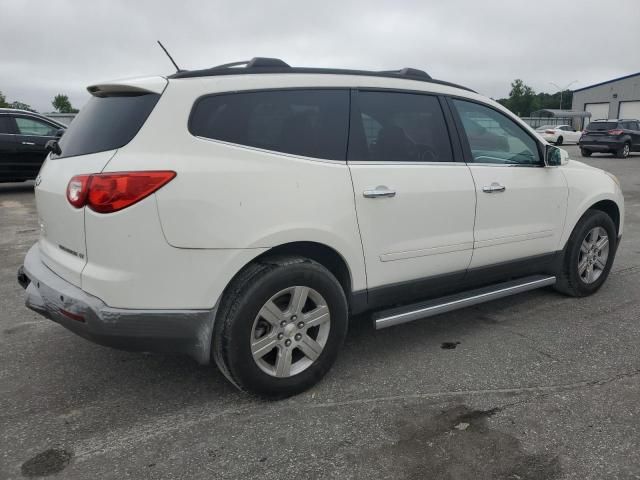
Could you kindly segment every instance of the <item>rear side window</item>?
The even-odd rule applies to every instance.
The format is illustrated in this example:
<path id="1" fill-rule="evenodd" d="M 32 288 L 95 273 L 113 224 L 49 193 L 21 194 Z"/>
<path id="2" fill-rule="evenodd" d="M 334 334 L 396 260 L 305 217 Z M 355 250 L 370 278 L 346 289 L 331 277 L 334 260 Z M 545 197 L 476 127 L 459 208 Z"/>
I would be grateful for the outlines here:
<path id="1" fill-rule="evenodd" d="M 155 106 L 161 95 L 146 92 L 145 94 L 124 94 L 101 97 L 92 97 L 72 122 L 61 139 L 60 144 L 62 153 L 59 158 L 90 154 L 119 148 L 130 142 L 140 129 Z"/>
<path id="2" fill-rule="evenodd" d="M 349 160 L 354 161 L 435 162 L 452 162 L 453 158 L 449 136 L 442 110 L 437 97 L 420 94 L 373 91 L 359 91 L 357 96 L 359 112 L 354 115 L 349 148 Z"/>
<path id="3" fill-rule="evenodd" d="M 345 90 L 280 90 L 212 95 L 201 98 L 194 106 L 189 124 L 189 130 L 193 135 L 248 146 L 309 157 L 337 160 L 345 160 L 348 129 L 349 101 L 349 93 Z"/>

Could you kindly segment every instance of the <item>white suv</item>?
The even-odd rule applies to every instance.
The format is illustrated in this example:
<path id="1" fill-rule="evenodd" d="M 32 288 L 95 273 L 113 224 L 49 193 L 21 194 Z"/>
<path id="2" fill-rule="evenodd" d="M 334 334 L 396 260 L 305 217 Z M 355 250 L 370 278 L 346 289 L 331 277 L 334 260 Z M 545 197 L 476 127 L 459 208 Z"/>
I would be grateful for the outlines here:
<path id="1" fill-rule="evenodd" d="M 466 88 L 433 79 L 418 69 L 378 72 L 290 67 L 278 59 L 256 58 L 252 61 L 171 75 L 110 82 L 88 87 L 92 96 L 40 170 L 35 189 L 42 238 L 29 251 L 18 276 L 27 291 L 27 306 L 86 338 L 105 345 L 134 350 L 184 352 L 204 364 L 214 360 L 227 378 L 242 390 L 273 398 L 295 394 L 315 384 L 331 367 L 344 340 L 350 315 L 372 311 L 377 329 L 550 284 L 570 296 L 590 295 L 602 285 L 610 270 L 623 228 L 623 197 L 617 179 L 602 171 L 568 159 L 566 153 L 546 143 L 534 130 L 498 104 Z"/>

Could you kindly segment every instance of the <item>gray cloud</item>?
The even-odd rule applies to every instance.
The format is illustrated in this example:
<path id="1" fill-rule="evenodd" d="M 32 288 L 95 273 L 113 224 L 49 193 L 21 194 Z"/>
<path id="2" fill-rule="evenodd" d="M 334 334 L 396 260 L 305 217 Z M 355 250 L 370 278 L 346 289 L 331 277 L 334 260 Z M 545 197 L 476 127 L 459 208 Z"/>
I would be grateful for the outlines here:
<path id="1" fill-rule="evenodd" d="M 276 56 L 295 66 L 326 66 L 373 69 L 386 69 L 410 66 L 428 71 L 432 76 L 463 84 L 495 98 L 508 95 L 510 82 L 518 76 L 538 91 L 554 91 L 549 82 L 565 85 L 578 79 L 573 89 L 639 70 L 640 14 L 636 0 L 529 1 L 519 0 L 376 1 L 370 0 L 309 2 L 276 0 L 218 1 L 174 0 L 1 0 L 0 59 L 0 90 L 11 100 L 20 100 L 42 111 L 51 111 L 51 97 L 60 92 L 68 94 L 76 107 L 86 102 L 85 86 L 102 80 L 149 74 L 171 74 L 171 65 L 154 41 L 161 38 L 182 68 L 200 68 L 256 56 Z"/>

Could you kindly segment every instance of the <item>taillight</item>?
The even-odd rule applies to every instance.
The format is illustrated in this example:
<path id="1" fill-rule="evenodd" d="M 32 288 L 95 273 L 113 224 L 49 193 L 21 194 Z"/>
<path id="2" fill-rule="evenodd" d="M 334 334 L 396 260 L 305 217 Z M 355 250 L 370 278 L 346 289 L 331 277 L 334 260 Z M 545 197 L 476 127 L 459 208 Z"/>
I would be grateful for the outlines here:
<path id="1" fill-rule="evenodd" d="M 612 129 L 607 132 L 609 136 L 610 135 L 613 136 L 620 135 L 624 133 L 624 131 L 620 129 Z"/>
<path id="2" fill-rule="evenodd" d="M 545 130 L 545 133 L 549 134 L 553 134 L 556 132 L 553 130 Z"/>
<path id="3" fill-rule="evenodd" d="M 70 204 L 77 208 L 81 208 L 85 205 L 88 191 L 88 185 L 91 175 L 79 175 L 73 177 L 68 183 L 66 195 Z"/>
<path id="4" fill-rule="evenodd" d="M 79 208 L 86 206 L 98 213 L 112 213 L 130 206 L 151 194 L 173 179 L 177 174 L 172 171 L 142 171 L 138 172 L 121 172 L 81 175 L 72 178 L 67 188 L 67 198 L 74 207 Z"/>

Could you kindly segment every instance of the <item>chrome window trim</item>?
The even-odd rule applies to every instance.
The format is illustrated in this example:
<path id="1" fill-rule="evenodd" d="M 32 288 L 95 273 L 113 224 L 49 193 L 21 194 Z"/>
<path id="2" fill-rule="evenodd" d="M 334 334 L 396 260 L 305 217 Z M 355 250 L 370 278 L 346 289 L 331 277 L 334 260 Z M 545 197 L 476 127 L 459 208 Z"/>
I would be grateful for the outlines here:
<path id="1" fill-rule="evenodd" d="M 402 165 L 411 165 L 440 166 L 466 166 L 465 162 L 418 162 L 396 161 L 387 161 L 355 160 L 350 160 L 346 162 L 350 165 L 395 165 L 393 166 Z"/>

